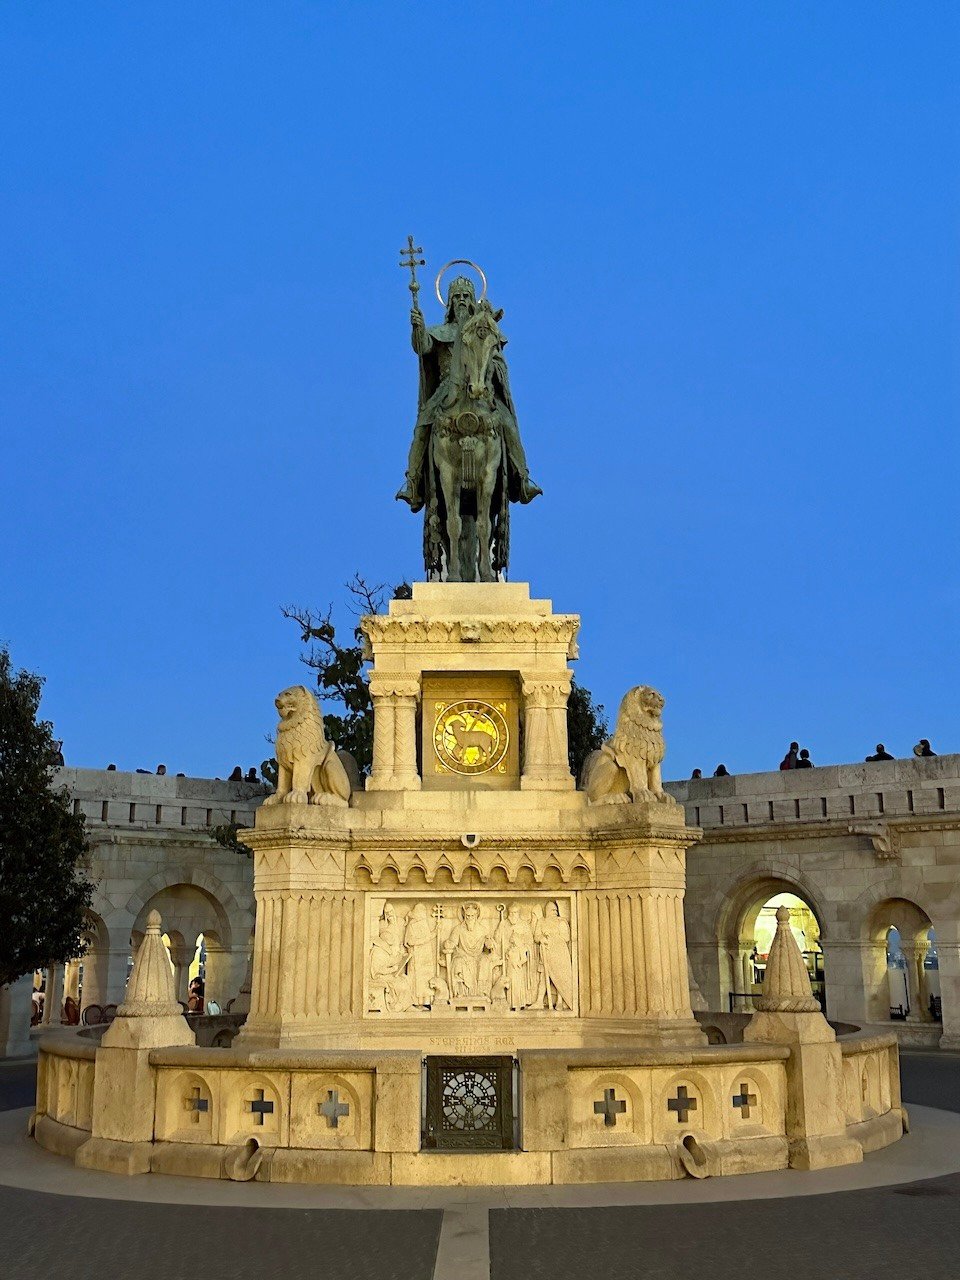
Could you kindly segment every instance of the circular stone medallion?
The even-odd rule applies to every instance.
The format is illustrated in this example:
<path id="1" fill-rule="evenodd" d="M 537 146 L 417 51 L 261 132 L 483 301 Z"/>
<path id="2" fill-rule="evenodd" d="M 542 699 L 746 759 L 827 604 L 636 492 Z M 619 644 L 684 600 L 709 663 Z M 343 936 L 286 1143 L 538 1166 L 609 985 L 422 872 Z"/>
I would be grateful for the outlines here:
<path id="1" fill-rule="evenodd" d="M 438 759 L 444 767 L 458 774 L 477 775 L 496 769 L 505 773 L 504 759 L 509 745 L 509 732 L 504 716 L 499 709 L 485 702 L 464 700 L 440 708 L 434 727 L 434 746 Z"/>

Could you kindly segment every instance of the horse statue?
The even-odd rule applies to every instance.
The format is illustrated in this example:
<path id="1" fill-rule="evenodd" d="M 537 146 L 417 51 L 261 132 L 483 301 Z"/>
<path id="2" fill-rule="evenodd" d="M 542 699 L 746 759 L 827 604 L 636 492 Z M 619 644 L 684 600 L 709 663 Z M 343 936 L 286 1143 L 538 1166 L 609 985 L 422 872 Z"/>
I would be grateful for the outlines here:
<path id="1" fill-rule="evenodd" d="M 496 581 L 505 561 L 505 541 L 508 524 L 508 499 L 504 480 L 507 464 L 504 439 L 491 374 L 491 357 L 501 349 L 504 340 L 497 324 L 503 311 L 495 312 L 487 300 L 480 300 L 473 315 L 463 325 L 450 370 L 452 396 L 434 425 L 431 433 L 429 478 L 435 493 L 433 536 L 440 536 L 448 581 Z M 504 549 L 494 562 L 494 540 Z M 431 532 L 430 518 L 426 529 Z"/>
<path id="2" fill-rule="evenodd" d="M 509 555 L 510 503 L 528 504 L 543 492 L 530 476 L 511 391 L 504 349 L 507 341 L 499 326 L 504 311 L 495 311 L 486 298 L 486 277 L 479 267 L 462 258 L 446 264 L 436 276 L 435 293 L 444 310 L 443 323 L 428 327 L 418 304 L 417 266 L 425 263 L 410 236 L 400 264 L 411 271 L 411 343 L 419 362 L 418 409 L 404 482 L 396 496 L 415 512 L 424 511 L 423 555 L 428 580 L 497 582 L 507 571 Z M 450 283 L 445 303 L 439 287 L 444 273 L 457 262 L 474 268 L 484 285 L 478 301 L 473 281 L 461 274 Z"/>

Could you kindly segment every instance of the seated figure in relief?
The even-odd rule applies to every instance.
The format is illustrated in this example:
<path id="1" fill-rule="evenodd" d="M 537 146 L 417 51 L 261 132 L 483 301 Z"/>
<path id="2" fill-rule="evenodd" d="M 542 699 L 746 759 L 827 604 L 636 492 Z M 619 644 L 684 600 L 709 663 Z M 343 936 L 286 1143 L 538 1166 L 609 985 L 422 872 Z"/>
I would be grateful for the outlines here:
<path id="1" fill-rule="evenodd" d="M 663 697 L 659 692 L 647 686 L 638 686 L 628 691 L 621 702 L 614 734 L 601 748 L 587 756 L 580 781 L 590 803 L 609 803 L 652 800 L 673 805 L 677 802 L 663 790 L 661 767 L 665 752 L 662 724 Z"/>
<path id="2" fill-rule="evenodd" d="M 539 982 L 535 1003 L 537 1008 L 560 1009 L 573 1009 L 575 999 L 571 947 L 571 928 L 561 914 L 559 904 L 554 900 L 547 904 L 544 916 L 534 923 L 533 937 L 539 951 Z"/>
<path id="3" fill-rule="evenodd" d="M 351 784 L 343 763 L 338 756 L 333 743 L 325 737 L 323 719 L 315 697 L 305 686 L 294 686 L 282 691 L 274 701 L 280 715 L 275 738 L 278 778 L 276 792 L 264 801 L 265 806 L 280 804 L 339 804 L 349 802 Z"/>
<path id="4" fill-rule="evenodd" d="M 495 954 L 497 947 L 495 938 L 491 937 L 482 918 L 479 903 L 469 902 L 459 909 L 460 924 L 454 927 L 443 945 L 447 968 L 449 987 L 454 997 L 472 997 L 490 1000 L 495 974 Z"/>
<path id="5" fill-rule="evenodd" d="M 382 1003 L 382 1007 L 389 1012 L 403 1012 L 411 1008 L 414 1002 L 412 983 L 407 971 L 409 955 L 403 940 L 402 928 L 398 921 L 394 907 L 388 903 L 384 906 L 377 937 L 371 945 L 370 970 L 372 1003 Z"/>
<path id="6" fill-rule="evenodd" d="M 537 951 L 532 926 L 517 903 L 512 903 L 497 929 L 497 939 L 501 968 L 500 982 L 506 998 L 507 1005 L 514 1010 L 524 1009 L 534 1002 L 537 993 L 538 979 Z"/>

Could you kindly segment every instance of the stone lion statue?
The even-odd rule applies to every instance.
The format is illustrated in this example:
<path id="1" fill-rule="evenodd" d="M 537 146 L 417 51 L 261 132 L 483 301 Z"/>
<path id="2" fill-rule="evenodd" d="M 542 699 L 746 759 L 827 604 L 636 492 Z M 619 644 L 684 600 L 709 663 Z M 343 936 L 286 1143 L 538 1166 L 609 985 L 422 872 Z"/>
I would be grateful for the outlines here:
<path id="1" fill-rule="evenodd" d="M 274 702 L 281 716 L 276 733 L 276 755 L 278 763 L 278 781 L 276 793 L 264 800 L 264 805 L 287 804 L 335 804 L 348 802 L 351 792 L 349 776 L 333 745 L 325 736 L 322 714 L 313 694 L 305 686 L 293 686 L 282 691 Z"/>
<path id="2" fill-rule="evenodd" d="M 610 803 L 650 800 L 673 804 L 677 802 L 663 791 L 661 765 L 665 752 L 662 724 L 663 697 L 658 691 L 647 686 L 637 686 L 626 693 L 620 705 L 615 732 L 600 749 L 589 755 L 582 770 L 581 783 L 590 803 Z"/>

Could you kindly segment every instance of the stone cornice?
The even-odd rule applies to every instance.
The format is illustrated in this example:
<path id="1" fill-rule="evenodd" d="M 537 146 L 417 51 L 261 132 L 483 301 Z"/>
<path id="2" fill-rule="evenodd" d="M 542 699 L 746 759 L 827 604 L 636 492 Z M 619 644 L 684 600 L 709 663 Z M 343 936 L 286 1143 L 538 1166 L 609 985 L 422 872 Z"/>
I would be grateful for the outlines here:
<path id="1" fill-rule="evenodd" d="M 877 839 L 889 834 L 894 837 L 907 832 L 937 831 L 956 828 L 958 824 L 957 814 L 945 814 L 941 817 L 932 815 L 916 816 L 884 816 L 814 819 L 734 825 L 703 828 L 701 841 L 702 845 L 787 841 L 839 836 Z"/>
<path id="2" fill-rule="evenodd" d="M 519 644 L 552 642 L 565 647 L 569 658 L 577 657 L 576 642 L 580 621 L 578 615 L 566 614 L 545 616 L 504 616 L 468 618 L 428 618 L 424 616 L 406 614 L 401 616 L 369 615 L 361 620 L 361 629 L 371 645 L 452 644 L 488 643 Z"/>

